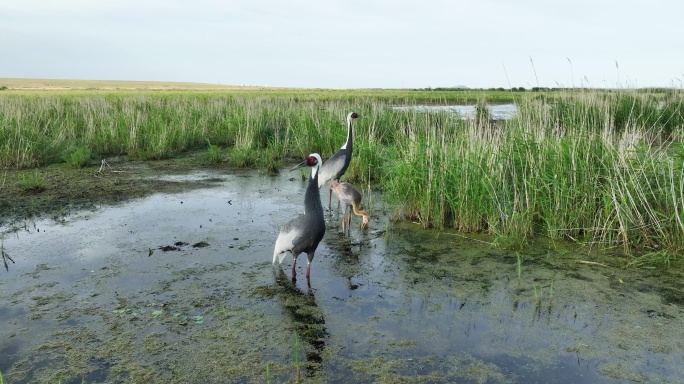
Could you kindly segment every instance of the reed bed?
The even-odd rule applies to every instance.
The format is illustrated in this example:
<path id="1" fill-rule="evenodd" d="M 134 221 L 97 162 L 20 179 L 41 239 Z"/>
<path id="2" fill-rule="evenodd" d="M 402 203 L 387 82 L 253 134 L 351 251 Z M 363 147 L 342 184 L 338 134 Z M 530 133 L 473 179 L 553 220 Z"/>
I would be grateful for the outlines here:
<path id="1" fill-rule="evenodd" d="M 78 92 L 74 93 L 26 92 L 0 96 L 0 168 L 19 168 L 34 167 L 63 161 L 77 151 L 91 153 L 95 157 L 125 155 L 147 159 L 170 157 L 188 150 L 205 148 L 211 144 L 230 148 L 237 165 L 250 166 L 263 159 L 279 160 L 289 156 L 298 156 L 315 150 L 329 156 L 345 141 L 346 129 L 337 112 L 351 109 L 351 102 L 333 101 L 323 103 L 301 102 L 294 97 L 272 98 L 245 97 L 228 94 L 191 92 L 179 93 Z"/>
<path id="2" fill-rule="evenodd" d="M 684 123 L 684 98 L 679 91 L 656 95 L 637 92 L 570 92 L 536 93 L 517 100 L 518 113 L 512 120 L 492 122 L 484 98 L 480 99 L 474 119 L 462 119 L 450 113 L 393 109 L 396 99 L 391 102 L 367 94 L 337 98 L 265 93 L 248 95 L 238 92 L 11 92 L 0 95 L 0 168 L 35 167 L 62 161 L 82 162 L 83 154 L 90 154 L 94 160 L 120 154 L 154 160 L 197 149 L 214 151 L 216 160 L 222 159 L 216 148 L 225 148 L 228 165 L 278 168 L 287 158 L 298 158 L 315 151 L 327 158 L 339 148 L 346 138 L 345 115 L 353 109 L 365 117 L 355 123 L 354 158 L 345 177 L 354 182 L 379 184 L 397 216 L 419 221 L 423 227 L 454 228 L 464 232 L 489 232 L 507 247 L 522 247 L 534 236 L 568 239 L 605 248 L 667 254 L 666 260 L 684 251 L 684 147 L 681 140 Z M 405 99 L 399 104 L 412 104 L 417 100 Z"/>
<path id="3" fill-rule="evenodd" d="M 589 93 L 551 100 L 528 99 L 518 103 L 519 113 L 513 120 L 495 123 L 485 119 L 461 120 L 443 113 L 409 113 L 402 115 L 396 127 L 403 133 L 396 136 L 383 177 L 386 198 L 396 207 L 398 213 L 419 221 L 423 227 L 452 227 L 462 231 L 482 231 L 492 233 L 507 246 L 522 247 L 532 237 L 540 234 L 556 239 L 569 239 L 603 248 L 620 247 L 622 251 L 669 252 L 679 254 L 684 250 L 684 172 L 681 141 L 684 118 L 680 97 L 665 101 L 631 95 L 612 95 Z"/>

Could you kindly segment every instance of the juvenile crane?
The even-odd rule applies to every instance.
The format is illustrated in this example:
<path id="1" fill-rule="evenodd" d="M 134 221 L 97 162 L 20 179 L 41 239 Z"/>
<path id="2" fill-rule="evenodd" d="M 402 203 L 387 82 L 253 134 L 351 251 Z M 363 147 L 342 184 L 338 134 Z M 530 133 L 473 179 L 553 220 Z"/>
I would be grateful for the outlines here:
<path id="1" fill-rule="evenodd" d="M 306 166 L 312 167 L 311 174 L 304 197 L 304 214 L 298 216 L 282 227 L 276 242 L 273 257 L 273 264 L 277 260 L 281 264 L 289 251 L 293 257 L 292 272 L 292 280 L 296 280 L 296 263 L 298 255 L 303 252 L 307 252 L 307 262 L 306 279 L 310 278 L 310 267 L 317 247 L 325 232 L 325 224 L 318 183 L 318 179 L 322 161 L 319 154 L 313 153 L 291 170 Z"/>
<path id="2" fill-rule="evenodd" d="M 319 188 L 330 180 L 334 180 L 339 181 L 346 171 L 349 165 L 352 156 L 353 144 L 353 137 L 352 120 L 360 117 L 356 112 L 350 112 L 347 117 L 347 129 L 348 127 L 347 138 L 345 144 L 323 164 L 322 169 L 321 167 L 318 183 Z M 331 207 L 332 187 L 329 193 L 329 204 L 328 209 L 332 208 Z"/>
<path id="3" fill-rule="evenodd" d="M 342 220 L 342 229 L 345 233 L 345 221 L 346 223 L 346 229 L 348 232 L 351 222 L 351 211 L 352 209 L 355 215 L 363 217 L 361 227 L 363 229 L 367 228 L 370 217 L 367 212 L 360 210 L 360 205 L 362 197 L 359 191 L 354 188 L 351 184 L 345 182 L 341 183 L 333 179 L 330 184 L 331 191 L 334 191 L 338 199 L 345 207 L 345 211 Z"/>

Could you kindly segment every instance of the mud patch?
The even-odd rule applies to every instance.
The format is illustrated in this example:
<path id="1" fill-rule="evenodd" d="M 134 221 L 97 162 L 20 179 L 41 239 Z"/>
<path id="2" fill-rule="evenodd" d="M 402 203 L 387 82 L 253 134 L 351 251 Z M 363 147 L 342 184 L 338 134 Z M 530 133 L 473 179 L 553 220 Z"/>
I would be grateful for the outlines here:
<path id="1" fill-rule="evenodd" d="M 658 290 L 661 296 L 665 303 L 670 304 L 675 304 L 684 307 L 684 290 L 668 287 L 660 287 Z"/>
<path id="2" fill-rule="evenodd" d="M 98 164 L 82 168 L 75 168 L 65 164 L 55 164 L 42 168 L 23 170 L 4 170 L 3 181 L 0 197 L 0 225 L 11 225 L 27 218 L 47 216 L 56 220 L 83 209 L 93 209 L 105 205 L 124 202 L 130 199 L 144 197 L 158 192 L 175 193 L 201 187 L 212 187 L 220 184 L 224 179 L 215 173 L 197 172 L 198 167 L 202 162 L 202 153 L 197 152 L 170 159 L 154 161 L 140 161 L 121 157 L 107 158 L 110 167 L 101 170 Z M 36 174 L 46 185 L 40 189 L 22 187 L 21 179 Z"/>
<path id="3" fill-rule="evenodd" d="M 157 250 L 158 249 L 164 252 L 173 251 L 182 251 L 184 246 L 189 245 L 189 243 L 181 241 L 176 241 L 178 242 L 173 243 L 173 245 L 166 245 L 157 247 Z M 194 248 L 198 248 L 196 247 L 193 245 Z M 150 252 L 151 256 L 152 252 Z"/>

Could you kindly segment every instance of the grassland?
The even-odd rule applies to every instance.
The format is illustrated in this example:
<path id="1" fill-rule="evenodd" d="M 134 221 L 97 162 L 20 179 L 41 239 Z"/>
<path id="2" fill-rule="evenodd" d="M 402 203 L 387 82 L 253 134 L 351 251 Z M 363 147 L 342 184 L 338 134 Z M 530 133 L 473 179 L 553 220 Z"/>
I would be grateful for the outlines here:
<path id="1" fill-rule="evenodd" d="M 108 157 L 123 155 L 151 160 L 173 157 L 191 150 L 206 150 L 213 162 L 240 167 L 258 167 L 276 171 L 288 159 L 319 151 L 325 159 L 345 140 L 344 116 L 353 109 L 366 118 L 357 122 L 353 160 L 346 177 L 356 183 L 380 185 L 397 218 L 409 217 L 425 227 L 454 228 L 466 232 L 489 232 L 505 247 L 521 247 L 539 235 L 636 255 L 633 263 L 668 263 L 679 258 L 684 250 L 684 147 L 681 140 L 684 123 L 684 98 L 678 90 L 651 92 L 633 90 L 601 91 L 522 92 L 459 90 L 295 90 L 271 88 L 179 90 L 7 90 L 0 92 L 0 167 L 10 169 L 40 167 L 60 161 L 80 166 Z M 393 109 L 393 105 L 478 103 L 477 119 L 464 120 L 445 112 L 425 112 Z M 520 112 L 509 121 L 492 122 L 486 103 L 515 102 Z"/>
<path id="2" fill-rule="evenodd" d="M 352 100 L 363 98 L 390 102 L 411 104 L 417 101 L 430 104 L 457 103 L 473 104 L 478 100 L 486 97 L 491 102 L 511 102 L 521 98 L 524 93 L 501 90 L 453 89 L 328 89 L 290 88 L 259 86 L 241 86 L 199 83 L 135 81 L 75 80 L 33 79 L 18 79 L 0 78 L 0 89 L 12 92 L 30 91 L 30 93 L 39 93 L 46 90 L 53 94 L 62 91 L 85 91 L 90 94 L 94 91 L 153 91 L 157 93 L 164 91 L 179 91 L 228 92 L 246 97 L 273 98 L 291 97 L 299 101 Z"/>
<path id="3" fill-rule="evenodd" d="M 1 78 L 0 79 L 0 86 L 10 90 L 56 91 L 63 90 L 202 90 L 206 91 L 211 90 L 223 90 L 254 89 L 258 87 L 244 87 L 228 85 L 184 82 L 165 82 L 143 81 L 124 81 L 90 80 L 52 79 Z"/>

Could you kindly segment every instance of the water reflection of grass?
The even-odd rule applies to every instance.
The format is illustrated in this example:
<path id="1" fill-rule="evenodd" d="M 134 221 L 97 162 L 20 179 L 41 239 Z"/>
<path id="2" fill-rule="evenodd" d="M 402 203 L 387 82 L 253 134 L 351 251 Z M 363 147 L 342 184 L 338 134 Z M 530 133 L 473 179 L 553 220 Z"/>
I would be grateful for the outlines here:
<path id="1" fill-rule="evenodd" d="M 469 102 L 478 100 L 475 119 L 460 120 L 449 113 L 391 109 L 398 99 L 408 104 L 426 101 L 424 93 L 396 91 L 320 92 L 265 90 L 260 93 L 179 92 L 8 92 L 0 96 L 0 124 L 8 135 L 0 150 L 0 167 L 29 167 L 64 161 L 64 153 L 78 154 L 72 161 L 79 165 L 88 160 L 86 154 L 97 159 L 120 154 L 146 159 L 169 158 L 192 149 L 206 150 L 206 162 L 276 171 L 289 159 L 317 151 L 327 159 L 345 140 L 344 119 L 350 109 L 366 117 L 355 124 L 354 158 L 345 177 L 361 185 L 379 182 L 397 217 L 408 217 L 425 227 L 454 228 L 466 232 L 491 233 L 501 247 L 522 249 L 539 236 L 579 242 L 603 249 L 617 249 L 622 252 L 650 252 L 651 257 L 641 259 L 638 264 L 669 264 L 684 250 L 684 151 L 681 128 L 684 121 L 680 91 L 659 94 L 629 90 L 617 92 L 593 91 L 515 94 L 518 113 L 510 120 L 493 122 L 486 103 L 499 100 L 500 93 L 462 94 Z M 432 92 L 433 101 L 453 102 L 456 92 L 441 96 Z"/>
<path id="2" fill-rule="evenodd" d="M 535 307 L 537 311 L 540 311 L 541 309 L 544 298 L 544 290 L 542 285 L 533 284 L 534 293 Z M 547 294 L 548 298 L 548 304 L 549 308 L 553 305 L 553 296 L 555 280 L 555 275 L 552 280 Z"/>

